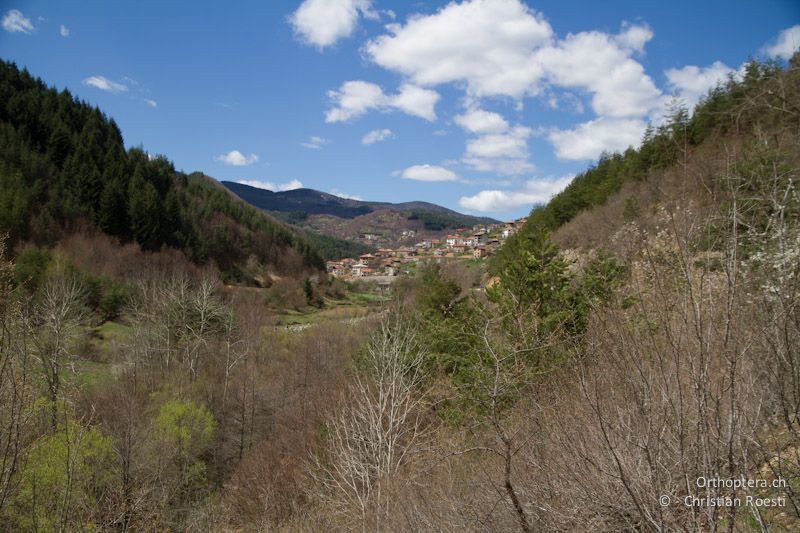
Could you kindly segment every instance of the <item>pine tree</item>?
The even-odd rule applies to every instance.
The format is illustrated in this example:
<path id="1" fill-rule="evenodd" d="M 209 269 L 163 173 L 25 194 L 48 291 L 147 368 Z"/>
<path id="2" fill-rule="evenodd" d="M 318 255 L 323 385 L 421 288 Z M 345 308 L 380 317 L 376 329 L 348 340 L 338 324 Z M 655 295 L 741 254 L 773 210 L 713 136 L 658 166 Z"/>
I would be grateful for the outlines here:
<path id="1" fill-rule="evenodd" d="M 128 217 L 128 204 L 125 193 L 125 190 L 119 180 L 114 179 L 107 182 L 100 199 L 100 204 L 98 214 L 98 224 L 103 231 L 112 235 L 121 236 L 127 236 L 130 232 Z"/>
<path id="2" fill-rule="evenodd" d="M 501 308 L 502 314 L 512 319 L 524 313 L 533 316 L 546 329 L 553 329 L 564 323 L 569 317 L 569 298 L 570 278 L 567 271 L 567 263 L 561 258 L 558 247 L 551 241 L 549 233 L 545 230 L 537 229 L 520 235 L 514 242 L 515 247 L 514 254 L 505 264 L 500 276 L 500 282 L 487 291 L 489 298 Z"/>
<path id="3" fill-rule="evenodd" d="M 162 207 L 158 193 L 153 185 L 142 177 L 140 165 L 136 170 L 129 186 L 128 194 L 129 198 L 128 215 L 133 236 L 143 249 L 154 251 L 160 249 L 163 243 L 162 218 Z"/>

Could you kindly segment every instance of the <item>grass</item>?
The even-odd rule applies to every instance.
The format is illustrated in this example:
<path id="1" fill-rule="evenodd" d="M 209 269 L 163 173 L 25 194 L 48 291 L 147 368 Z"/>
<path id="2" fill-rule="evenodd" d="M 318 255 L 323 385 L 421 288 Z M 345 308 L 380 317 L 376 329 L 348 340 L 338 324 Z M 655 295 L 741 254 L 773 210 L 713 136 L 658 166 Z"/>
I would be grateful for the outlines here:
<path id="1" fill-rule="evenodd" d="M 357 305 L 372 304 L 370 303 L 381 302 L 386 301 L 386 297 L 382 295 L 371 293 L 348 293 L 347 297 L 347 301 Z"/>
<path id="2" fill-rule="evenodd" d="M 103 339 L 120 341 L 129 337 L 132 332 L 132 328 L 127 325 L 112 321 L 108 321 L 95 328 L 95 332 Z"/>
<path id="3" fill-rule="evenodd" d="M 65 381 L 76 387 L 90 386 L 111 379 L 111 365 L 106 362 L 100 362 L 80 359 L 74 362 L 75 373 L 70 369 L 66 370 Z"/>
<path id="4" fill-rule="evenodd" d="M 375 305 L 388 300 L 385 296 L 367 292 L 349 292 L 343 299 L 326 299 L 324 309 L 313 309 L 301 311 L 289 310 L 279 315 L 279 323 L 288 325 L 301 324 L 315 324 L 330 321 L 338 321 L 365 316 L 371 313 Z"/>

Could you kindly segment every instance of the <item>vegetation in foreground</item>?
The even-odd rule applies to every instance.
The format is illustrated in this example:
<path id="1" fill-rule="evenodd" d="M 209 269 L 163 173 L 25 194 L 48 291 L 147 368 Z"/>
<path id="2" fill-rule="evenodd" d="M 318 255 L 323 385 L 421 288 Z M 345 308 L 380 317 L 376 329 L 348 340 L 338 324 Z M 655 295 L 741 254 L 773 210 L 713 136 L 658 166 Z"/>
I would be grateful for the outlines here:
<path id="1" fill-rule="evenodd" d="M 153 253 L 146 274 L 121 276 L 120 264 L 107 260 L 108 279 L 89 276 L 79 238 L 59 252 L 32 248 L 3 256 L 0 270 L 0 525 L 9 530 L 222 530 L 533 531 L 796 530 L 800 521 L 800 425 L 800 345 L 800 233 L 796 184 L 800 174 L 800 76 L 796 57 L 787 70 L 753 63 L 746 78 L 714 93 L 691 119 L 677 113 L 657 135 L 663 154 L 646 142 L 641 150 L 669 161 L 629 180 L 624 173 L 607 173 L 611 191 L 555 225 L 531 216 L 509 252 L 496 263 L 485 290 L 474 290 L 471 276 L 447 263 L 421 265 L 412 281 L 399 282 L 382 312 L 357 322 L 328 320 L 296 332 L 277 327 L 262 289 L 233 289 L 220 284 L 213 272 L 185 262 L 181 268 Z M 685 505 L 685 501 L 764 497 L 777 506 Z M 711 104 L 715 121 L 696 144 L 685 134 Z M 289 292 L 311 304 L 316 286 L 310 279 Z M 753 479 L 749 489 L 697 479 Z"/>

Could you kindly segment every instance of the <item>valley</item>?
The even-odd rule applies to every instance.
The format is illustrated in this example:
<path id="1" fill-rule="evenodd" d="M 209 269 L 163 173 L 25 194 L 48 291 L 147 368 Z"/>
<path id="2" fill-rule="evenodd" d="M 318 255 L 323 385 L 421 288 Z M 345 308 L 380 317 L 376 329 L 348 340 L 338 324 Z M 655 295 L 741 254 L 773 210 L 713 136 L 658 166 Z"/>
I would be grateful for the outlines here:
<path id="1" fill-rule="evenodd" d="M 169 21 L 169 31 L 153 24 L 152 39 L 170 39 L 158 54 L 132 54 L 147 49 L 138 28 L 131 36 L 112 25 L 126 4 L 97 7 L 93 14 L 116 32 L 103 47 L 54 9 L 45 11 L 59 26 L 10 8 L 2 20 L 3 46 L 26 61 L 0 60 L 0 531 L 800 531 L 800 24 L 779 33 L 751 60 L 734 69 L 721 64 L 672 68 L 679 61 L 679 41 L 698 42 L 688 30 L 647 51 L 668 67 L 661 79 L 647 75 L 644 48 L 655 32 L 628 9 L 619 32 L 552 29 L 576 15 L 548 18 L 520 0 L 459 0 L 431 8 L 377 2 L 303 2 L 291 14 L 283 4 L 207 7 L 179 20 L 172 5 L 152 6 Z M 149 64 L 175 53 L 175 68 L 187 68 L 171 98 L 154 98 L 170 82 L 165 70 L 145 81 L 92 75 L 60 89 L 56 57 L 101 58 L 101 48 L 125 69 L 139 55 Z M 382 178 L 405 196 L 435 199 L 492 216 L 469 216 L 430 202 L 362 202 L 303 186 L 299 181 L 361 192 L 357 183 Z M 135 135 L 145 130 L 154 145 L 174 146 L 176 161 L 205 161 L 185 172 L 166 155 L 155 155 Z M 212 55 L 193 55 L 216 32 Z M 754 18 L 755 7 L 723 6 Z M 365 81 L 381 69 L 402 75 Z M 327 107 L 305 116 L 307 101 Z"/>

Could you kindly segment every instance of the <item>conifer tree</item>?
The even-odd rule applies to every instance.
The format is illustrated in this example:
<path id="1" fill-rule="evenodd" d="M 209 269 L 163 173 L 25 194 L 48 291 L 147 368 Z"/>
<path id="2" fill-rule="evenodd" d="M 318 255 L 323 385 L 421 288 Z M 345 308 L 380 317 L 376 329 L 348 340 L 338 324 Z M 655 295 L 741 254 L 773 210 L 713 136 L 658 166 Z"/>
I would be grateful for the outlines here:
<path id="1" fill-rule="evenodd" d="M 161 223 L 162 217 L 162 208 L 159 196 L 153 184 L 143 178 L 141 171 L 141 165 L 136 170 L 129 186 L 128 194 L 129 198 L 128 211 L 132 233 L 135 239 L 144 250 L 158 250 L 163 243 L 163 235 Z"/>

